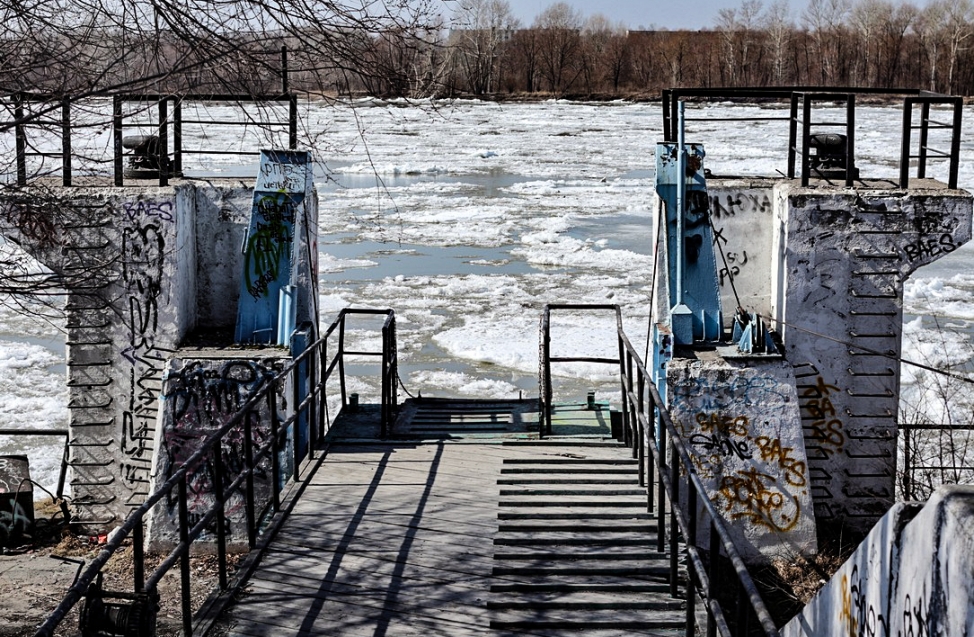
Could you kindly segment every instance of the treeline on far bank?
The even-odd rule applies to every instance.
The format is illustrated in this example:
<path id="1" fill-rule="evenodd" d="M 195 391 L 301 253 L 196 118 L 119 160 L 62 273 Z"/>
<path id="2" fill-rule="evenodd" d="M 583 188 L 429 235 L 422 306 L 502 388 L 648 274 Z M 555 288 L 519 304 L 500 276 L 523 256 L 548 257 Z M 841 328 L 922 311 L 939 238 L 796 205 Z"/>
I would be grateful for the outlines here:
<path id="1" fill-rule="evenodd" d="M 668 87 L 856 86 L 866 88 L 905 88 L 964 95 L 974 95 L 974 5 L 971 0 L 933 0 L 921 8 L 902 0 L 805 0 L 805 6 L 778 0 L 765 4 L 760 0 L 743 0 L 739 7 L 720 10 L 710 31 L 629 30 L 599 15 L 586 18 L 562 1 L 550 5 L 526 28 L 513 18 L 508 0 L 459 0 L 451 26 L 439 40 L 414 49 L 390 41 L 386 33 L 373 39 L 374 48 L 335 89 L 394 96 L 528 95 L 542 93 L 554 95 L 655 96 Z"/>
<path id="2" fill-rule="evenodd" d="M 150 29 L 138 21 L 121 22 L 113 27 L 81 28 L 68 20 L 52 33 L 50 17 L 44 19 L 47 35 L 38 38 L 36 25 L 8 31 L 0 41 L 0 91 L 6 94 L 22 91 L 75 95 L 119 91 L 268 94 L 286 90 L 322 95 L 371 95 L 381 97 L 485 97 L 496 99 L 547 97 L 655 98 L 666 88 L 817 86 L 919 89 L 974 96 L 974 0 L 934 0 L 922 8 L 897 0 L 811 0 L 796 19 L 784 0 L 766 6 L 759 0 L 744 0 L 739 8 L 721 10 L 711 30 L 628 30 L 599 15 L 584 18 L 563 1 L 550 5 L 526 28 L 514 18 L 507 0 L 459 0 L 449 22 L 424 15 L 388 16 L 367 25 L 313 12 L 295 17 L 293 6 L 272 31 L 227 30 L 228 19 L 201 24 L 197 15 L 174 0 L 155 11 L 166 18 Z M 91 22 L 105 23 L 108 11 L 91 16 Z"/>

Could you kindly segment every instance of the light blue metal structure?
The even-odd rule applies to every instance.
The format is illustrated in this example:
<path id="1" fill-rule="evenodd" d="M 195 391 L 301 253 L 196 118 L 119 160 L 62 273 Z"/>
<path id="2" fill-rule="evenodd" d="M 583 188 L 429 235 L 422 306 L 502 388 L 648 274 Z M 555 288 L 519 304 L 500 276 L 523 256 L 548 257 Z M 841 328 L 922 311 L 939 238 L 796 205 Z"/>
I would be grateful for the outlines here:
<path id="1" fill-rule="evenodd" d="M 250 223 L 242 249 L 244 255 L 235 336 L 235 342 L 287 345 L 296 325 L 296 260 L 299 226 L 303 222 L 306 200 L 312 194 L 312 167 L 308 151 L 294 151 L 262 150 L 260 168 L 255 188 Z"/>
<path id="2" fill-rule="evenodd" d="M 661 143 L 656 146 L 656 192 L 665 204 L 666 222 L 667 274 L 669 285 L 671 326 L 673 339 L 676 345 L 689 345 L 701 341 L 718 341 L 721 337 L 721 303 L 712 229 L 709 218 L 709 203 L 703 169 L 704 149 L 700 144 L 686 144 Z"/>

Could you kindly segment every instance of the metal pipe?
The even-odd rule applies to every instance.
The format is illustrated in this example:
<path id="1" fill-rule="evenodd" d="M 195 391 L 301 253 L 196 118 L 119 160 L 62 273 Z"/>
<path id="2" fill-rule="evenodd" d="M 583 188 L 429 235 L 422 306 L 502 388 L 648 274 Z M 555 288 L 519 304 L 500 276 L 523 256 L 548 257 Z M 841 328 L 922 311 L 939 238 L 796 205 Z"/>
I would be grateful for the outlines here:
<path id="1" fill-rule="evenodd" d="M 678 138 L 677 151 L 678 169 L 676 195 L 676 239 L 675 243 L 676 261 L 676 289 L 675 300 L 677 305 L 684 303 L 683 286 L 683 270 L 684 256 L 683 235 L 684 201 L 686 193 L 685 118 L 685 103 L 681 100 L 678 105 Z"/>
<path id="2" fill-rule="evenodd" d="M 158 150 L 159 180 L 159 186 L 169 186 L 168 133 L 168 98 L 160 100 L 158 104 L 159 132 Z"/>
<path id="3" fill-rule="evenodd" d="M 217 549 L 219 585 L 221 590 L 226 590 L 228 585 L 227 568 L 227 545 L 226 540 L 227 528 L 225 515 L 224 468 L 223 449 L 222 445 L 215 445 L 213 449 L 214 459 L 214 496 L 219 508 L 216 519 L 217 533 Z"/>
<path id="4" fill-rule="evenodd" d="M 112 121 L 113 133 L 113 150 L 114 186 L 123 186 L 123 151 L 122 140 L 123 124 L 122 101 L 121 97 L 117 95 L 113 97 L 113 117 Z"/>

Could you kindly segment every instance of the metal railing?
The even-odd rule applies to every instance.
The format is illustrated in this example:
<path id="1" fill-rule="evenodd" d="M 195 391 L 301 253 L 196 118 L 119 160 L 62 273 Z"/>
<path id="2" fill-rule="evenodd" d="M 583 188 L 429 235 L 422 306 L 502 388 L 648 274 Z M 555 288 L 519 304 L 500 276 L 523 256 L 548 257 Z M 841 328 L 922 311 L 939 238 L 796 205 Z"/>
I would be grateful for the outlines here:
<path id="1" fill-rule="evenodd" d="M 258 156 L 261 151 L 238 151 L 216 148 L 188 150 L 183 147 L 183 125 L 188 124 L 205 126 L 288 127 L 288 149 L 297 149 L 297 95 L 291 94 L 254 96 L 245 94 L 209 95 L 139 95 L 114 95 L 112 120 L 114 157 L 114 185 L 124 186 L 124 167 L 123 130 L 129 126 L 142 128 L 143 124 L 126 124 L 123 109 L 125 103 L 151 104 L 155 103 L 158 115 L 157 134 L 159 140 L 158 154 L 162 162 L 159 172 L 159 186 L 168 185 L 170 176 L 181 176 L 183 169 L 183 156 L 187 154 Z M 285 101 L 288 105 L 288 121 L 225 120 L 189 119 L 183 118 L 183 105 L 190 102 L 272 103 Z M 169 139 L 170 126 L 172 130 L 172 168 L 168 169 Z M 172 105 L 172 119 L 168 114 L 170 101 Z"/>
<path id="2" fill-rule="evenodd" d="M 550 352 L 550 341 L 551 312 L 557 310 L 584 311 L 605 311 L 618 310 L 617 305 L 580 304 L 546 304 L 543 310 L 540 327 L 540 365 L 539 376 L 540 402 L 539 435 L 543 437 L 552 433 L 552 425 L 551 421 L 553 401 L 553 394 L 551 378 L 551 363 L 587 362 L 619 365 L 621 358 L 583 357 L 551 357 Z"/>
<path id="3" fill-rule="evenodd" d="M 342 408 L 348 406 L 347 392 L 345 382 L 344 360 L 346 356 L 381 357 L 380 366 L 381 392 L 380 437 L 385 438 L 391 433 L 397 405 L 398 360 L 396 341 L 396 328 L 395 315 L 392 310 L 376 310 L 347 308 L 342 310 L 340 316 L 325 333 L 325 339 L 337 329 L 339 334 L 339 350 L 327 368 L 329 374 L 337 364 L 340 370 Z M 382 340 L 382 348 L 380 352 L 346 350 L 344 346 L 345 336 L 345 317 L 352 315 L 385 315 L 386 318 L 381 328 Z"/>
<path id="4" fill-rule="evenodd" d="M 145 123 L 127 124 L 123 108 L 125 103 L 137 103 L 146 108 L 155 104 L 158 123 L 151 125 L 159 139 L 158 153 L 164 162 L 159 172 L 159 185 L 167 186 L 170 176 L 182 174 L 184 154 L 256 156 L 260 151 L 236 151 L 219 148 L 185 149 L 183 143 L 183 125 L 190 124 L 204 126 L 287 127 L 289 149 L 297 149 L 297 95 L 290 92 L 287 46 L 281 46 L 280 53 L 281 92 L 274 94 L 120 94 L 100 94 L 69 95 L 23 92 L 12 93 L 0 101 L 9 101 L 15 118 L 3 128 L 13 128 L 15 140 L 16 185 L 26 186 L 29 178 L 27 160 L 31 157 L 61 158 L 61 178 L 63 186 L 72 186 L 72 130 L 80 126 L 91 128 L 99 125 L 90 123 L 81 124 L 72 120 L 71 104 L 83 99 L 112 97 L 113 165 L 114 186 L 124 186 L 124 155 L 121 135 L 125 127 L 145 127 Z M 260 121 L 246 118 L 239 120 L 188 119 L 183 117 L 183 106 L 193 102 L 221 102 L 265 104 L 287 102 L 288 116 L 286 121 Z M 31 150 L 30 129 L 57 129 L 60 139 L 60 150 L 49 152 Z M 30 113 L 25 109 L 31 105 L 39 105 L 38 113 Z M 171 136 L 173 160 L 170 170 L 168 159 Z"/>
<path id="5" fill-rule="evenodd" d="M 161 186 L 168 185 L 170 177 L 182 174 L 184 156 L 189 154 L 208 155 L 258 156 L 260 151 L 240 151 L 217 147 L 188 149 L 184 145 L 183 125 L 243 127 L 287 128 L 288 149 L 296 149 L 298 144 L 298 99 L 296 94 L 285 93 L 273 95 L 232 94 L 183 95 L 133 94 L 112 94 L 111 126 L 113 133 L 112 148 L 113 182 L 115 186 L 124 186 L 125 153 L 123 146 L 124 128 L 137 127 L 144 130 L 146 122 L 127 123 L 124 104 L 140 104 L 139 112 L 154 106 L 157 114 L 157 122 L 149 125 L 158 139 L 158 156 L 161 160 L 158 182 Z M 28 173 L 28 157 L 49 157 L 61 159 L 61 181 L 63 186 L 71 186 L 73 182 L 72 130 L 78 126 L 92 128 L 92 124 L 78 124 L 71 119 L 73 97 L 22 92 L 9 96 L 14 116 L 16 184 L 25 187 L 31 177 Z M 210 103 L 225 102 L 240 104 L 287 103 L 288 115 L 286 120 L 276 121 L 243 118 L 238 120 L 204 119 L 190 119 L 183 116 L 184 106 L 196 102 Z M 60 150 L 49 152 L 32 150 L 30 130 L 38 128 L 44 130 L 53 127 L 59 131 Z M 31 105 L 39 106 L 37 115 L 28 115 L 26 109 Z M 60 119 L 53 119 L 50 114 L 60 110 Z M 171 150 L 173 159 L 170 166 L 168 158 Z"/>
<path id="6" fill-rule="evenodd" d="M 974 484 L 974 425 L 931 423 L 900 423 L 897 428 L 902 450 L 903 465 L 899 472 L 902 499 L 910 501 L 926 501 L 938 487 L 947 484 Z"/>
<path id="7" fill-rule="evenodd" d="M 657 549 L 662 553 L 669 542 L 671 595 L 678 596 L 680 539 L 683 538 L 689 578 L 686 587 L 686 636 L 696 635 L 696 605 L 699 598 L 707 614 L 706 635 L 778 637 L 778 632 L 770 615 L 721 516 L 710 499 L 692 461 L 687 447 L 671 419 L 651 376 L 623 330 L 620 307 L 616 305 L 552 305 L 545 308 L 542 320 L 542 356 L 549 356 L 547 329 L 549 310 L 613 311 L 615 315 L 620 359 L 563 358 L 542 360 L 541 369 L 550 373 L 550 362 L 585 361 L 619 364 L 621 384 L 624 440 L 638 460 L 640 486 L 646 488 L 648 510 L 655 514 L 657 523 Z M 550 427 L 550 379 L 542 379 L 542 420 Z M 708 528 L 706 552 L 695 545 L 701 528 Z M 681 507 L 681 489 L 686 489 L 686 510 Z M 725 610 L 726 599 L 733 599 L 732 611 Z"/>
<path id="8" fill-rule="evenodd" d="M 855 169 L 855 109 L 857 96 L 890 97 L 903 97 L 903 122 L 897 186 L 904 189 L 909 186 L 911 161 L 916 160 L 916 178 L 926 178 L 928 160 L 933 156 L 947 161 L 947 183 L 950 188 L 957 188 L 963 98 L 913 89 L 884 89 L 808 86 L 772 88 L 719 88 L 705 89 L 675 88 L 662 91 L 664 141 L 676 141 L 678 134 L 678 103 L 683 100 L 716 100 L 775 101 L 789 104 L 789 114 L 754 117 L 727 117 L 721 118 L 684 116 L 684 121 L 733 122 L 780 121 L 789 123 L 789 137 L 787 149 L 787 178 L 801 178 L 803 186 L 807 186 L 814 170 L 809 156 L 810 138 L 819 132 L 816 127 L 844 127 L 846 140 L 845 156 L 846 160 L 845 182 L 848 187 L 858 178 Z M 825 122 L 812 120 L 814 102 L 842 103 L 846 110 L 845 121 Z M 951 138 L 949 149 L 940 149 L 930 146 L 930 130 L 948 130 Z M 931 106 L 950 106 L 951 116 L 949 123 L 931 119 Z M 921 108 L 919 125 L 913 124 L 914 106 Z M 919 131 L 916 151 L 913 138 L 913 131 Z"/>
<path id="9" fill-rule="evenodd" d="M 351 355 L 376 355 L 372 352 L 351 352 L 344 348 L 345 323 L 348 315 L 386 315 L 383 327 L 383 350 L 395 348 L 395 316 L 392 310 L 344 309 L 327 331 L 277 375 L 261 383 L 227 422 L 200 444 L 199 448 L 140 506 L 132 511 L 99 553 L 69 589 L 61 602 L 36 631 L 36 637 L 50 637 L 74 606 L 84 597 L 108 561 L 131 538 L 135 594 L 154 592 L 165 574 L 177 567 L 180 575 L 182 632 L 187 637 L 195 633 L 191 600 L 192 573 L 190 559 L 191 545 L 215 527 L 219 588 L 226 591 L 230 587 L 228 560 L 226 506 L 232 497 L 243 495 L 248 548 L 253 549 L 262 533 L 271 532 L 280 516 L 284 480 L 281 459 L 289 435 L 293 436 L 293 481 L 298 482 L 310 478 L 309 465 L 326 429 L 327 383 L 337 367 L 341 385 L 342 405 L 346 406 L 343 357 Z M 145 545 L 144 524 L 154 507 L 172 499 L 177 503 L 178 544 L 150 574 L 145 572 Z M 188 483 L 193 472 L 204 465 L 212 469 L 213 504 L 191 523 L 188 510 Z M 395 373 L 396 352 L 382 351 L 383 371 L 382 418 L 391 419 L 395 410 L 394 384 L 390 390 L 385 387 L 389 377 Z M 235 459 L 243 466 L 236 475 L 227 475 L 223 441 L 232 432 L 243 440 L 243 457 Z M 271 493 L 267 503 L 259 503 L 255 489 L 255 475 L 269 464 Z M 270 414 L 270 434 L 263 444 L 255 448 L 254 425 L 259 413 L 265 410 Z M 291 407 L 283 420 L 279 414 L 278 396 L 288 396 L 290 390 Z M 299 445 L 297 429 L 307 425 L 308 446 Z M 328 339 L 337 334 L 339 342 L 334 355 L 329 357 Z"/>

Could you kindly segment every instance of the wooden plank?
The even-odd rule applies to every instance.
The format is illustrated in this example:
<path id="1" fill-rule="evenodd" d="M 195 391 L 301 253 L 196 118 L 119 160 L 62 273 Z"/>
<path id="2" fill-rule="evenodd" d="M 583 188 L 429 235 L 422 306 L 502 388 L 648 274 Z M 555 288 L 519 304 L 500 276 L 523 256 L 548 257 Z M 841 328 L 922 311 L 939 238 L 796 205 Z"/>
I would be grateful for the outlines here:
<path id="1" fill-rule="evenodd" d="M 682 616 L 666 593 L 666 554 L 655 553 L 655 524 L 645 512 L 646 496 L 612 483 L 602 487 L 597 473 L 586 476 L 590 486 L 576 487 L 562 471 L 595 470 L 610 479 L 631 482 L 635 466 L 620 447 L 593 448 L 547 444 L 508 447 L 495 444 L 407 443 L 341 445 L 333 448 L 263 558 L 239 600 L 222 621 L 231 636 L 268 637 L 323 634 L 356 637 L 500 636 L 526 633 L 552 635 L 570 634 L 564 626 L 587 618 L 594 635 L 659 634 Z M 555 476 L 528 475 L 530 482 L 500 487 L 497 479 L 520 479 L 501 470 L 539 470 Z M 537 630 L 528 623 L 546 619 L 552 625 Z M 629 628 L 610 627 L 613 617 Z M 583 584 L 572 588 L 571 577 L 582 578 Z"/>

